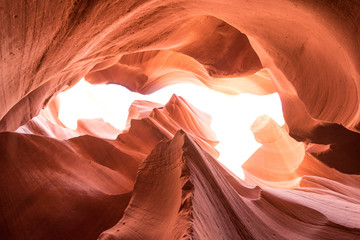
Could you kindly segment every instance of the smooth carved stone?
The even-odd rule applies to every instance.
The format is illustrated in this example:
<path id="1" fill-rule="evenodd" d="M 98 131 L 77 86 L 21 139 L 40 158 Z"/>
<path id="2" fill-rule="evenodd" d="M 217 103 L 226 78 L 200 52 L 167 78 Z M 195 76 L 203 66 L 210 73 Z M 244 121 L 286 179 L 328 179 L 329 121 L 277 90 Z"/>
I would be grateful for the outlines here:
<path id="1" fill-rule="evenodd" d="M 3 239 L 152 239 L 360 239 L 360 176 L 360 83 L 359 1 L 281 0 L 255 1 L 235 0 L 131 1 L 1 1 L 0 18 L 2 23 L 0 57 L 0 239 Z M 137 100 L 131 107 L 126 129 L 122 132 L 99 120 L 80 120 L 77 131 L 68 130 L 58 118 L 57 94 L 75 85 L 83 77 L 93 84 L 108 83 L 120 84 L 133 91 L 148 94 L 168 85 L 184 82 L 202 85 L 227 94 L 251 93 L 261 95 L 277 92 L 281 99 L 287 130 L 282 129 L 267 117 L 258 118 L 252 128 L 256 139 L 264 145 L 244 165 L 246 182 L 242 181 L 216 160 L 218 153 L 214 148 L 218 141 L 209 126 L 211 117 L 197 109 L 181 97 L 173 96 L 165 106 Z"/>

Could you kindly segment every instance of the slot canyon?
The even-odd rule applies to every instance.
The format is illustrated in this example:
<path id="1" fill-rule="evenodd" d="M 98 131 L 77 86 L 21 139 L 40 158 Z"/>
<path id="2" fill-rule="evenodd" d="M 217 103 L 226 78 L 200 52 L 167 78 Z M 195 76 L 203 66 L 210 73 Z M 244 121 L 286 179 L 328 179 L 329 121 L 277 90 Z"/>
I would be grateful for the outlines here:
<path id="1" fill-rule="evenodd" d="M 21 1 L 0 0 L 0 15 L 2 27 L 0 31 L 0 240 L 107 240 L 130 239 L 158 240 L 183 239 L 206 240 L 293 239 L 360 240 L 360 0 L 354 0 L 118 0 L 43 0 Z M 122 86 L 133 92 L 149 95 L 175 84 L 193 84 L 228 95 L 252 94 L 257 97 L 279 94 L 285 124 L 279 124 L 269 115 L 260 115 L 251 125 L 252 137 L 261 145 L 242 165 L 245 178 L 241 178 L 219 160 L 217 133 L 211 127 L 211 116 L 192 103 L 201 96 L 195 93 L 186 98 L 174 93 L 165 104 L 144 100 L 134 100 L 128 109 L 125 129 L 119 129 L 102 119 L 78 119 L 76 129 L 70 128 L 58 117 L 62 103 L 60 95 L 75 88 L 82 80 L 93 85 Z M 246 115 L 243 106 L 224 106 L 225 111 Z M 242 142 L 237 151 L 248 148 L 247 143 Z"/>

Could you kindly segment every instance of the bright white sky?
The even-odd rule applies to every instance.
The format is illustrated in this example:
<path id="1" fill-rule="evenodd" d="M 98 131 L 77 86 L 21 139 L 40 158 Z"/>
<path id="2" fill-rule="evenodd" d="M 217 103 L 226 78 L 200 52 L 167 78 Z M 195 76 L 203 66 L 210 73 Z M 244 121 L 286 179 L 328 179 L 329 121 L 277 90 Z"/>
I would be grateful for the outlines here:
<path id="1" fill-rule="evenodd" d="M 284 124 L 280 99 L 277 93 L 265 96 L 259 96 L 248 94 L 242 94 L 235 96 L 231 96 L 211 90 L 207 88 L 191 84 L 178 84 L 164 88 L 150 95 L 143 95 L 131 92 L 122 86 L 116 85 L 92 85 L 83 80 L 69 90 L 60 94 L 60 99 L 61 103 L 59 117 L 62 122 L 69 128 L 76 129 L 76 123 L 78 118 L 102 118 L 120 130 L 124 129 L 128 113 L 128 108 L 134 100 L 146 100 L 166 104 L 171 97 L 173 93 L 184 98 L 197 108 L 211 115 L 213 120 L 211 126 L 217 137 L 220 142 L 216 148 L 220 152 L 220 156 L 218 160 L 243 179 L 243 174 L 241 166 L 256 150 L 261 145 L 256 142 L 250 129 L 251 125 L 259 115 L 267 114 L 272 118 L 280 125 Z"/>

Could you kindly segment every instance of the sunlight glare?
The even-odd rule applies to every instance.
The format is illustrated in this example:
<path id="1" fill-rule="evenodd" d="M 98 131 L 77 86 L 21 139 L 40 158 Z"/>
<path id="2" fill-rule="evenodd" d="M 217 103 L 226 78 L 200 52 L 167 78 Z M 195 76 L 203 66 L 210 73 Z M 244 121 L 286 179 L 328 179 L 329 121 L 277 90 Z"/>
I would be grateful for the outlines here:
<path id="1" fill-rule="evenodd" d="M 59 94 L 61 103 L 59 117 L 62 122 L 68 127 L 72 129 L 76 129 L 77 120 L 81 118 L 102 118 L 117 128 L 121 130 L 125 128 L 126 121 L 129 107 L 134 100 L 146 100 L 166 104 L 174 93 L 179 96 L 183 97 L 198 109 L 212 115 L 212 122 L 211 127 L 220 142 L 216 148 L 220 153 L 219 161 L 221 162 L 238 176 L 243 179 L 244 178 L 241 166 L 261 145 L 256 142 L 250 129 L 251 125 L 259 115 L 266 114 L 273 118 L 280 126 L 284 124 L 280 99 L 277 93 L 265 96 L 259 96 L 248 94 L 241 94 L 236 96 L 232 96 L 217 92 L 204 87 L 191 84 L 178 84 L 163 88 L 150 95 L 143 95 L 131 92 L 124 87 L 117 85 L 92 85 L 83 80 L 67 91 Z"/>

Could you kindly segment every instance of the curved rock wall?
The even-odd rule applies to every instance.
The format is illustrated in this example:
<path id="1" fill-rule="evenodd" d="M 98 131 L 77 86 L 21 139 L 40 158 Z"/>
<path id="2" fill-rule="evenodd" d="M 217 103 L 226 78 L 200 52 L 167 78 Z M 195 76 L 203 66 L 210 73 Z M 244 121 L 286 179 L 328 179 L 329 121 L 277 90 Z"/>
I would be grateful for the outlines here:
<path id="1" fill-rule="evenodd" d="M 356 0 L 335 1 L 311 0 L 261 0 L 105 1 L 5 1 L 0 2 L 0 18 L 2 22 L 0 57 L 0 166 L 1 175 L 0 230 L 1 239 L 93 239 L 100 235 L 100 239 L 355 239 L 360 237 L 359 212 L 360 134 L 359 84 L 360 76 L 360 2 Z M 101 121 L 80 121 L 77 131 L 67 130 L 57 118 L 56 94 L 73 86 L 84 76 L 91 84 L 110 83 L 120 84 L 133 91 L 148 94 L 168 85 L 183 82 L 195 83 L 229 94 L 247 92 L 260 95 L 278 92 L 281 98 L 288 133 L 270 123 L 264 134 L 256 135 L 261 126 L 255 125 L 255 134 L 264 145 L 244 165 L 248 183 L 243 182 L 215 160 L 218 154 L 214 149 L 217 140 L 209 127 L 209 116 L 197 110 L 182 98 L 175 96 L 164 106 L 142 102 L 134 103 L 130 110 L 128 128 L 114 140 L 103 139 L 116 136 L 119 132 Z M 51 108 L 36 116 L 49 103 Z M 265 134 L 272 142 L 263 141 Z"/>
<path id="2" fill-rule="evenodd" d="M 247 77 L 243 85 L 236 84 L 244 79 L 233 79 L 248 76 L 264 67 L 269 71 L 276 89 L 281 96 L 285 118 L 290 130 L 290 134 L 299 140 L 334 145 L 338 154 L 324 157 L 329 165 L 341 159 L 337 156 L 345 152 L 352 152 L 344 165 L 356 165 L 352 169 L 344 167 L 339 169 L 349 172 L 358 172 L 360 168 L 353 156 L 359 150 L 349 149 L 348 145 L 357 145 L 358 138 L 359 112 L 358 88 L 360 65 L 359 54 L 359 14 L 360 4 L 356 1 L 291 1 L 285 0 L 257 1 L 188 1 L 94 1 L 35 1 L 27 3 L 2 2 L 1 18 L 6 29 L 3 27 L 0 70 L 2 86 L 0 90 L 0 130 L 13 131 L 39 113 L 40 109 L 48 103 L 55 94 L 74 84 L 86 74 L 89 82 L 110 82 L 122 84 L 134 91 L 149 93 L 166 85 L 184 81 L 204 84 L 209 87 L 232 94 L 247 91 L 264 94 L 274 91 L 266 77 Z M 334 135 L 351 135 L 351 140 L 333 139 Z M 249 84 L 254 84 L 255 90 L 248 89 Z"/>

